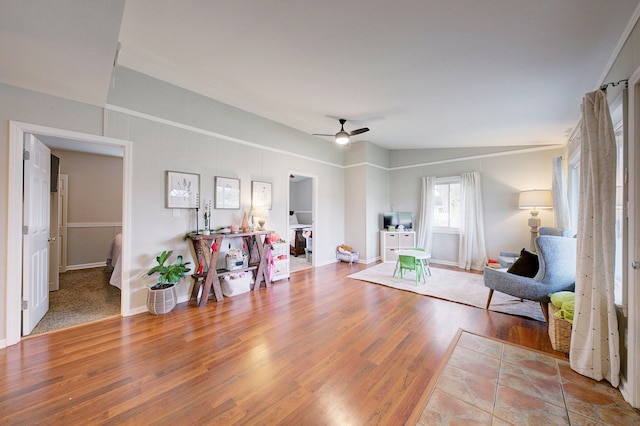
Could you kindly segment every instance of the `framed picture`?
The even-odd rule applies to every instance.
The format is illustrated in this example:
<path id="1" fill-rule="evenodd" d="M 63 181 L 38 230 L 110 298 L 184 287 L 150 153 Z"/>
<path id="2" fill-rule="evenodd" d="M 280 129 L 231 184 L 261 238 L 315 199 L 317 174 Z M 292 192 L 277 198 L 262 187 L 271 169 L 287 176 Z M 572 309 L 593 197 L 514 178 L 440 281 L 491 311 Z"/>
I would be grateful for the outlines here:
<path id="1" fill-rule="evenodd" d="M 196 174 L 171 171 L 166 171 L 166 204 L 167 208 L 182 208 L 193 209 L 199 207 L 200 175 Z"/>
<path id="2" fill-rule="evenodd" d="M 252 207 L 266 207 L 270 210 L 272 207 L 272 184 L 266 182 L 252 181 Z"/>
<path id="3" fill-rule="evenodd" d="M 240 209 L 240 179 L 222 177 L 216 176 L 215 179 L 215 209 Z"/>

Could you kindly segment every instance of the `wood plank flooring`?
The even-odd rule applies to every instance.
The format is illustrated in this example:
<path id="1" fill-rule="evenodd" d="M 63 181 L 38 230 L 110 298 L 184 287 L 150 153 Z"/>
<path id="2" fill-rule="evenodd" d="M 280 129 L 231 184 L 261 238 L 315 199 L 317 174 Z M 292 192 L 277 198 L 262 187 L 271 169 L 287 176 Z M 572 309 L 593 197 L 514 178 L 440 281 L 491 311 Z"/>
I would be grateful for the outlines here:
<path id="1" fill-rule="evenodd" d="M 554 354 L 544 323 L 449 302 L 346 278 L 366 266 L 338 263 L 292 274 L 291 279 L 277 282 L 270 288 L 225 299 L 224 303 L 213 302 L 199 309 L 194 302 L 178 305 L 173 312 L 157 317 L 146 313 L 126 318 L 116 318 L 26 339 L 0 351 L 0 424 L 222 424 L 387 425 L 404 424 L 418 403 L 459 328 Z"/>

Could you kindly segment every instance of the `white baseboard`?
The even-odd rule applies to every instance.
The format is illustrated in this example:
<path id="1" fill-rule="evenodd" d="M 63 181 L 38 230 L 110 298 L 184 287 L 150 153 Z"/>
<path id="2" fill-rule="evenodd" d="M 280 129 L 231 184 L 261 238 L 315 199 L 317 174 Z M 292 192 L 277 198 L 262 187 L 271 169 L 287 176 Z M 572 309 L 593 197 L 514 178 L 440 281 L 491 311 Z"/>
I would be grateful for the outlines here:
<path id="1" fill-rule="evenodd" d="M 66 271 L 87 269 L 99 267 L 106 267 L 106 262 L 97 262 L 93 263 L 83 264 L 72 265 L 68 265 L 67 264 Z"/>
<path id="2" fill-rule="evenodd" d="M 458 266 L 457 262 L 452 261 L 440 260 L 436 259 L 432 259 L 431 258 L 430 263 L 435 264 L 440 264 L 450 266 Z"/>
<path id="3" fill-rule="evenodd" d="M 2 349 L 6 348 L 6 339 L 0 339 L 0 349 Z"/>
<path id="4" fill-rule="evenodd" d="M 333 264 L 338 262 L 338 260 L 336 259 L 331 259 L 329 260 L 316 263 L 315 267 L 318 267 Z"/>
<path id="5" fill-rule="evenodd" d="M 146 312 L 148 312 L 148 309 L 145 304 L 145 306 L 136 307 L 134 308 L 130 308 L 128 314 L 125 316 L 130 316 L 140 314 Z"/>

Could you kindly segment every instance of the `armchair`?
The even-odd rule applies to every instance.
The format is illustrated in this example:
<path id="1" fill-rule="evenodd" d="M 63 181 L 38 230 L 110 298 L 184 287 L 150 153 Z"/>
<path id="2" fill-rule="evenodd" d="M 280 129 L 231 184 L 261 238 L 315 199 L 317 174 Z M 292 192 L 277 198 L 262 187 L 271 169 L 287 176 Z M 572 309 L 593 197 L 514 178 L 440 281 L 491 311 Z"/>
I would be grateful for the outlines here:
<path id="1" fill-rule="evenodd" d="M 515 297 L 539 302 L 544 316 L 547 321 L 549 317 L 548 310 L 549 294 L 561 291 L 574 291 L 575 287 L 576 261 L 576 239 L 551 235 L 542 235 L 536 238 L 534 242 L 538 256 L 539 266 L 537 274 L 532 278 L 525 277 L 509 273 L 504 269 L 500 270 L 484 267 L 484 285 L 490 289 L 487 301 L 486 308 L 490 305 L 494 290 L 511 295 Z"/>

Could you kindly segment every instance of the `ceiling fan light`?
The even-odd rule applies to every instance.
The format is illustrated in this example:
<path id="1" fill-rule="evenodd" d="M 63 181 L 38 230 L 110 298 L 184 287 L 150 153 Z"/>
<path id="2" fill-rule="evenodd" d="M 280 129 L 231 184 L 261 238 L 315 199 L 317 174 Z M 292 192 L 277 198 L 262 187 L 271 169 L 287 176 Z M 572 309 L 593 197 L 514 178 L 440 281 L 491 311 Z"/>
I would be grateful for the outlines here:
<path id="1" fill-rule="evenodd" d="M 349 141 L 349 135 L 348 133 L 344 131 L 339 131 L 335 136 L 335 140 L 337 144 L 343 145 L 347 144 Z"/>

